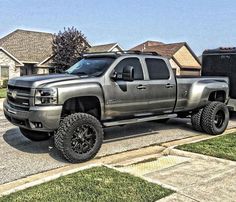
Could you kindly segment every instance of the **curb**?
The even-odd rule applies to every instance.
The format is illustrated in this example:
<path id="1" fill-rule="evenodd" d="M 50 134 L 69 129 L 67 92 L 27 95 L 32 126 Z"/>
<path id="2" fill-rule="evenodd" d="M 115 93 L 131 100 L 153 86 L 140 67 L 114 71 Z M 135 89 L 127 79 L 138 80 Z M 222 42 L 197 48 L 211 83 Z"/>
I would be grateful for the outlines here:
<path id="1" fill-rule="evenodd" d="M 231 133 L 236 132 L 236 128 L 232 128 L 228 129 L 222 134 L 216 136 L 212 135 L 204 134 L 197 136 L 190 137 L 179 140 L 172 141 L 161 144 L 161 146 L 168 148 L 173 148 L 177 146 L 187 144 L 194 143 L 206 140 L 211 139 L 218 137 L 220 137 Z"/>
<path id="2" fill-rule="evenodd" d="M 163 152 L 164 155 L 173 155 L 186 157 L 198 159 L 207 160 L 216 161 L 220 163 L 224 163 L 232 165 L 236 165 L 236 162 L 229 160 L 215 157 L 197 153 L 187 151 L 176 149 L 174 148 L 180 145 L 195 143 L 206 140 L 212 139 L 214 138 L 223 136 L 231 133 L 236 132 L 236 128 L 233 128 L 226 130 L 223 134 L 215 136 L 210 135 L 210 136 L 203 137 L 198 139 L 193 137 L 194 138 L 189 137 L 191 138 L 182 139 L 187 141 L 185 141 L 179 140 L 180 144 L 176 144 L 169 146 L 171 147 L 166 147 L 166 148 Z M 178 143 L 178 141 L 174 141 L 172 142 Z M 164 146 L 165 144 L 165 143 L 161 145 Z M 193 139 L 193 141 L 190 140 Z"/>
<path id="3" fill-rule="evenodd" d="M 168 153 L 169 155 L 173 155 L 177 156 L 186 157 L 194 159 L 198 159 L 210 161 L 213 161 L 226 164 L 231 165 L 235 165 L 236 167 L 236 162 L 229 160 L 219 158 L 211 156 L 209 156 L 197 153 L 190 152 L 176 149 L 172 148 L 168 148 Z"/>

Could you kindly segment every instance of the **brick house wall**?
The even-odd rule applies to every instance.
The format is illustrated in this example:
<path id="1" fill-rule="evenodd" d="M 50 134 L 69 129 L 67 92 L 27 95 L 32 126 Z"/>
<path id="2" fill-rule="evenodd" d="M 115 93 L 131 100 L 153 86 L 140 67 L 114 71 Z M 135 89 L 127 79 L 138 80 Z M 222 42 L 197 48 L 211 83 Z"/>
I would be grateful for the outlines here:
<path id="1" fill-rule="evenodd" d="M 3 83 L 1 82 L 5 79 L 9 79 L 11 78 L 20 76 L 20 67 L 17 67 L 16 65 L 16 61 L 14 60 L 5 53 L 4 52 L 0 50 L 0 82 Z M 1 68 L 4 67 L 8 67 L 9 71 L 9 78 L 3 78 L 1 74 Z"/>

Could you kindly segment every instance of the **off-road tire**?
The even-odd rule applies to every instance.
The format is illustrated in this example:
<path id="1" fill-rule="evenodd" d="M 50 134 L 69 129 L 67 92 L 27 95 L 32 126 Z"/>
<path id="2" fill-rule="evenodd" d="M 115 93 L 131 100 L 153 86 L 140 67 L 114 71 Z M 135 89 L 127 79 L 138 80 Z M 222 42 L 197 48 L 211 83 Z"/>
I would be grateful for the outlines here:
<path id="1" fill-rule="evenodd" d="M 200 132 L 204 131 L 202 129 L 201 122 L 201 118 L 203 110 L 204 109 L 201 109 L 196 112 L 192 112 L 194 113 L 191 115 L 191 122 L 193 127 L 196 131 L 200 131 Z"/>
<path id="2" fill-rule="evenodd" d="M 60 151 L 67 160 L 72 163 L 77 163 L 86 161 L 91 159 L 96 155 L 100 148 L 102 144 L 103 140 L 103 129 L 101 124 L 94 116 L 84 113 L 75 113 L 64 118 L 60 124 L 58 131 L 55 133 L 54 138 L 56 148 Z M 77 128 L 82 127 L 84 126 L 82 125 L 87 125 L 93 129 L 95 133 L 96 139 L 95 137 L 95 142 L 91 150 L 86 153 L 80 154 L 73 150 L 72 141 L 74 140 L 72 140 L 76 132 Z"/>
<path id="3" fill-rule="evenodd" d="M 227 127 L 229 120 L 229 112 L 227 106 L 223 103 L 214 101 L 214 102 L 209 103 L 206 107 L 204 107 L 202 114 L 201 122 L 202 128 L 206 133 L 213 135 L 217 135 L 223 133 Z M 222 118 L 216 118 L 219 117 L 222 116 Z M 218 119 L 220 120 L 218 124 Z"/>
<path id="4" fill-rule="evenodd" d="M 41 141 L 48 140 L 51 136 L 50 137 L 49 133 L 44 132 L 34 131 L 23 128 L 19 128 L 21 133 L 23 134 L 21 135 L 25 135 L 24 136 L 32 141 Z"/>

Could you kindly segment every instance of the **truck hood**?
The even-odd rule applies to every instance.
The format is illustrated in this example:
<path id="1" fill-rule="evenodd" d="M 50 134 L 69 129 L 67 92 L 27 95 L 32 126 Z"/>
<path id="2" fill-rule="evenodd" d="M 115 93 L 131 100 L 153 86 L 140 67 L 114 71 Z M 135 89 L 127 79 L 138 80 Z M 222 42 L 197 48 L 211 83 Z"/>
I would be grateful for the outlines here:
<path id="1" fill-rule="evenodd" d="M 47 84 L 52 82 L 65 81 L 74 79 L 78 79 L 79 77 L 75 75 L 65 74 L 51 74 L 49 75 L 40 75 L 26 76 L 16 77 L 9 80 L 8 84 L 10 85 L 24 87 L 31 88 L 35 88 L 41 85 Z"/>

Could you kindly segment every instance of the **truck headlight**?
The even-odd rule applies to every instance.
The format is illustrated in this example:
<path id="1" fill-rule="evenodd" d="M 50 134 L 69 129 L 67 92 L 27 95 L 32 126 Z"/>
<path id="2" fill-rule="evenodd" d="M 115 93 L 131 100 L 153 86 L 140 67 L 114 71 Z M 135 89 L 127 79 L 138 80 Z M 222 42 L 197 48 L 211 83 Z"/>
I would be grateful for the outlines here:
<path id="1" fill-rule="evenodd" d="M 48 105 L 57 104 L 58 99 L 57 98 L 57 89 L 55 88 L 44 88 L 40 89 L 36 89 L 35 94 L 35 105 Z"/>

